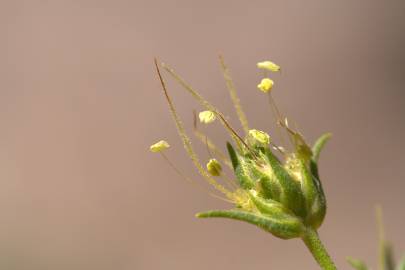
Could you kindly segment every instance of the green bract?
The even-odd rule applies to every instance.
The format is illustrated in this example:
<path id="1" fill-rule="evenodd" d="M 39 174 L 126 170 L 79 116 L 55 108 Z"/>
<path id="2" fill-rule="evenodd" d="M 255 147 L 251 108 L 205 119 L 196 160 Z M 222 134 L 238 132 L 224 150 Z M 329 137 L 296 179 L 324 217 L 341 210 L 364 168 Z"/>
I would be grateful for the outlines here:
<path id="1" fill-rule="evenodd" d="M 249 151 L 244 148 L 238 151 L 228 142 L 227 147 L 232 163 L 235 175 L 241 188 L 249 194 L 250 203 L 243 205 L 235 205 L 237 209 L 222 211 L 211 211 L 198 214 L 197 217 L 222 217 L 240 220 L 256 225 L 278 237 L 286 239 L 303 236 L 307 227 L 316 229 L 322 224 L 326 211 L 326 201 L 321 183 L 315 175 L 318 175 L 316 158 L 323 147 L 314 147 L 312 156 L 308 159 L 302 157 L 296 153 L 290 154 L 284 164 L 274 154 L 269 147 L 249 145 Z M 320 138 L 315 145 L 323 144 L 331 135 L 327 134 Z"/>

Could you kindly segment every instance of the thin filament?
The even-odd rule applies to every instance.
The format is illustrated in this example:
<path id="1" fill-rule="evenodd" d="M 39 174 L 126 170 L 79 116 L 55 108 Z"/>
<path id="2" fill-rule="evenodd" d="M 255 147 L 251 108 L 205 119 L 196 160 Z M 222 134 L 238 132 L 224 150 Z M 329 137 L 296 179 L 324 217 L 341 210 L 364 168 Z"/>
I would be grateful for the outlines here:
<path id="1" fill-rule="evenodd" d="M 199 161 L 198 157 L 195 153 L 190 140 L 186 133 L 184 128 L 179 118 L 169 95 L 164 81 L 161 75 L 157 59 L 155 59 L 155 64 L 158 75 L 160 81 L 171 113 L 176 125 L 179 134 L 183 142 L 185 148 L 189 156 L 201 175 L 216 189 L 225 195 L 232 200 L 232 192 L 231 192 L 221 185 L 210 176 L 204 169 Z"/>

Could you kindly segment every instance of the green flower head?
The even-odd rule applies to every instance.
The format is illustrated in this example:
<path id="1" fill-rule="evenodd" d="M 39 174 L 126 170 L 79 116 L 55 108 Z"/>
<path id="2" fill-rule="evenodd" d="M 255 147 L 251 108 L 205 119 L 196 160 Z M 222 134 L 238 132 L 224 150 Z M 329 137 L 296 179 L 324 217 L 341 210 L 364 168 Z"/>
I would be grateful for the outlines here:
<path id="1" fill-rule="evenodd" d="M 221 57 L 220 61 L 227 87 L 239 118 L 244 135 L 240 135 L 230 124 L 227 119 L 219 110 L 206 100 L 171 68 L 165 64 L 155 62 L 157 69 L 170 110 L 185 148 L 196 168 L 206 181 L 228 201 L 232 203 L 233 207 L 227 210 L 213 210 L 197 214 L 198 218 L 220 217 L 244 221 L 257 226 L 283 239 L 302 237 L 308 229 L 315 230 L 322 224 L 326 213 L 326 201 L 318 171 L 318 164 L 319 154 L 325 143 L 330 138 L 330 134 L 326 134 L 320 137 L 312 147 L 308 145 L 303 136 L 297 131 L 289 127 L 287 120 L 276 106 L 271 96 L 270 90 L 273 84 L 272 80 L 264 78 L 259 88 L 270 96 L 270 103 L 278 121 L 278 133 L 282 133 L 285 141 L 290 144 L 281 146 L 270 140 L 268 133 L 255 129 L 250 129 L 246 116 L 243 111 L 227 66 Z M 168 93 L 160 71 L 160 66 L 166 71 L 186 89 L 201 105 L 204 111 L 198 115 L 202 123 L 208 123 L 217 118 L 230 135 L 230 142 L 225 143 L 228 155 L 224 154 L 209 138 L 198 129 L 195 122 L 195 134 L 209 149 L 210 154 L 221 160 L 221 163 L 228 166 L 232 173 L 232 180 L 225 176 L 219 162 L 212 156 L 206 167 L 201 164 Z M 272 62 L 266 61 L 258 64 L 258 67 L 274 71 L 281 69 Z M 234 181 L 229 185 L 228 180 Z"/>

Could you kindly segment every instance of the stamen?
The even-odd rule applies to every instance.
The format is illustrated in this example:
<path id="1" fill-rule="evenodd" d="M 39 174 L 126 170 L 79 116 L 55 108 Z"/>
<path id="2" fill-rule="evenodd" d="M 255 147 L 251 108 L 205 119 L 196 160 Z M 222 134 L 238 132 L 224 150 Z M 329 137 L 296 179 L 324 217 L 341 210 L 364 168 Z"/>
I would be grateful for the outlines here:
<path id="1" fill-rule="evenodd" d="M 236 190 L 238 187 L 235 182 L 230 179 L 223 170 L 220 174 L 219 177 L 223 180 L 224 180 L 227 185 L 228 183 L 228 187 Z M 205 137 L 205 142 L 207 149 L 208 154 L 211 160 L 215 159 L 213 153 L 211 153 L 211 150 L 209 146 L 208 139 L 209 138 Z M 225 157 L 225 162 L 224 162 L 232 171 L 233 169 L 231 162 L 227 159 Z"/>
<path id="2" fill-rule="evenodd" d="M 206 180 L 210 184 L 216 189 L 231 199 L 233 194 L 228 190 L 211 177 L 201 164 L 193 148 L 190 140 L 186 133 L 184 128 L 180 120 L 166 88 L 166 86 L 162 76 L 161 75 L 158 63 L 155 57 L 155 64 L 158 76 L 162 86 L 166 100 L 169 106 L 171 113 L 176 125 L 179 134 L 183 142 L 183 144 L 190 158 L 199 172 Z"/>
<path id="3" fill-rule="evenodd" d="M 275 116 L 276 123 L 280 126 L 285 128 L 286 126 L 284 123 L 283 118 L 284 118 L 277 106 L 271 94 L 272 93 L 268 93 L 269 101 L 270 106 L 273 112 L 274 118 Z M 285 140 L 284 142 L 284 137 L 280 131 L 279 127 L 278 129 L 277 127 L 277 132 L 279 139 L 280 137 L 281 143 L 282 145 L 286 145 Z M 287 131 L 287 138 L 288 136 L 291 145 L 294 146 L 294 142 L 293 139 Z M 287 129 L 288 131 L 288 126 Z"/>
<path id="4" fill-rule="evenodd" d="M 243 145 L 247 146 L 245 142 L 243 140 L 228 123 L 220 112 L 212 105 L 206 100 L 196 91 L 177 74 L 172 68 L 167 65 L 163 63 L 162 62 L 162 67 L 176 80 L 204 107 L 208 110 L 213 112 L 220 118 L 221 122 L 225 128 L 226 128 L 237 145 L 240 146 L 240 143 L 245 144 Z"/>
<path id="5" fill-rule="evenodd" d="M 215 194 L 208 190 L 206 186 L 202 186 L 200 182 L 194 181 L 181 172 L 180 169 L 177 168 L 163 152 L 160 152 L 160 153 L 163 158 L 174 171 L 182 178 L 194 186 L 203 191 L 216 198 L 218 198 L 222 200 L 226 200 L 226 199 L 222 197 Z"/>
<path id="6" fill-rule="evenodd" d="M 216 117 L 215 113 L 211 111 L 203 111 L 199 113 L 199 118 L 201 123 L 208 124 L 209 124 L 215 121 Z"/>
<path id="7" fill-rule="evenodd" d="M 230 161 L 224 153 L 208 138 L 208 136 L 199 130 L 197 124 L 197 116 L 195 111 L 193 111 L 193 122 L 194 134 L 200 141 L 206 145 L 208 152 L 210 157 L 216 156 L 226 165 L 231 169 L 232 169 L 232 165 Z"/>
<path id="8" fill-rule="evenodd" d="M 223 179 L 230 187 L 235 189 L 235 190 L 239 188 L 237 184 L 236 185 L 235 181 L 230 178 L 229 177 L 224 171 L 221 175 L 221 176 Z"/>

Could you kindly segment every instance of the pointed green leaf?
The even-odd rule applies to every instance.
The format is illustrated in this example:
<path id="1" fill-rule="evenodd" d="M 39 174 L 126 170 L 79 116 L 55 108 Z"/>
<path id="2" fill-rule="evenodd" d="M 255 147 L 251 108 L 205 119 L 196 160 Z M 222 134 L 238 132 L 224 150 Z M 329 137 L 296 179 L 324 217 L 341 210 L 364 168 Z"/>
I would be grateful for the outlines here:
<path id="1" fill-rule="evenodd" d="M 310 161 L 310 169 L 313 175 L 318 179 L 320 179 L 319 177 L 318 164 L 319 156 L 321 151 L 325 145 L 327 141 L 331 138 L 332 134 L 330 133 L 326 133 L 319 137 L 312 148 L 312 154 L 313 152 L 312 158 Z"/>
<path id="2" fill-rule="evenodd" d="M 240 158 L 239 163 L 235 171 L 235 175 L 237 178 L 239 182 L 241 187 L 245 189 L 250 189 L 254 187 L 255 186 L 255 182 L 252 177 L 251 174 L 251 167 L 253 166 L 248 159 Z"/>
<path id="3" fill-rule="evenodd" d="M 282 189 L 282 192 L 280 198 L 280 202 L 287 207 L 296 214 L 301 217 L 306 217 L 306 210 L 304 202 L 304 198 L 301 190 L 300 183 L 292 178 L 282 165 L 280 163 L 271 151 L 272 150 L 267 149 L 265 154 L 273 172 L 276 178 Z"/>
<path id="4" fill-rule="evenodd" d="M 331 138 L 332 134 L 330 133 L 325 133 L 317 139 L 317 140 L 312 148 L 312 158 L 315 162 L 316 163 L 318 162 L 320 153 L 323 148 L 328 140 Z"/>
<path id="5" fill-rule="evenodd" d="M 228 142 L 227 141 L 226 146 L 228 151 L 232 164 L 234 170 L 236 170 L 236 167 L 237 169 L 239 163 L 237 155 L 232 145 Z"/>
<path id="6" fill-rule="evenodd" d="M 349 257 L 348 256 L 347 260 L 351 266 L 357 270 L 366 270 L 368 269 L 366 265 L 363 261 Z"/>
<path id="7" fill-rule="evenodd" d="M 212 210 L 214 211 L 203 212 L 196 215 L 199 218 L 204 218 L 219 217 L 226 218 L 243 221 L 257 226 L 271 233 L 275 236 L 284 239 L 296 238 L 301 236 L 304 230 L 304 227 L 299 219 L 293 218 L 286 220 L 282 220 L 275 218 L 269 217 L 255 213 L 245 211 L 237 210 Z"/>

